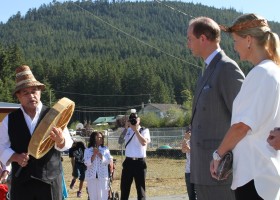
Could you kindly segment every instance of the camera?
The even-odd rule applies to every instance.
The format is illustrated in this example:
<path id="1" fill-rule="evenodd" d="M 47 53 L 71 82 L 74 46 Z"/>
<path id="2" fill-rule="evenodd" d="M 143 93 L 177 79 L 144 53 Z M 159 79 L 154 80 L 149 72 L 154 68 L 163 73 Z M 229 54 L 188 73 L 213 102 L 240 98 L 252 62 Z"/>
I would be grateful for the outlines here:
<path id="1" fill-rule="evenodd" d="M 137 117 L 138 117 L 135 109 L 131 109 L 131 113 L 129 117 L 129 120 L 128 120 L 131 124 L 132 125 L 136 125 L 137 123 Z"/>

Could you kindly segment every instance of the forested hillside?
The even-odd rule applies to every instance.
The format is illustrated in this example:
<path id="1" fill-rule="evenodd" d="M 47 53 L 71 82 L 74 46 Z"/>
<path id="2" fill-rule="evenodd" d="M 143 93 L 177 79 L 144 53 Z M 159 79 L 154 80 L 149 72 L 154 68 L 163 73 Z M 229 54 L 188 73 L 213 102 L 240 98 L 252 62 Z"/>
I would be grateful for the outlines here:
<path id="1" fill-rule="evenodd" d="M 189 99 L 184 95 L 188 92 L 193 92 L 202 61 L 192 56 L 186 47 L 186 28 L 190 19 L 197 16 L 209 16 L 221 24 L 229 25 L 240 14 L 233 9 L 217 9 L 198 4 L 169 1 L 126 2 L 122 1 L 81 1 L 60 3 L 55 1 L 47 5 L 43 5 L 38 9 L 30 9 L 24 17 L 19 13 L 15 14 L 4 24 L 0 24 L 0 101 L 15 101 L 10 94 L 14 87 L 15 68 L 23 63 L 30 66 L 37 79 L 47 84 L 47 90 L 43 95 L 43 100 L 46 104 L 53 103 L 58 99 L 65 96 L 75 101 L 77 106 L 76 113 L 80 113 L 93 116 L 101 115 L 122 114 L 131 107 L 139 108 L 142 103 L 176 103 L 181 104 Z M 233 49 L 231 37 L 223 33 L 222 48 L 238 62 L 238 58 Z M 239 63 L 243 70 L 247 73 L 250 67 L 249 63 Z M 271 23 L 273 30 L 280 33 L 280 27 L 278 23 Z"/>

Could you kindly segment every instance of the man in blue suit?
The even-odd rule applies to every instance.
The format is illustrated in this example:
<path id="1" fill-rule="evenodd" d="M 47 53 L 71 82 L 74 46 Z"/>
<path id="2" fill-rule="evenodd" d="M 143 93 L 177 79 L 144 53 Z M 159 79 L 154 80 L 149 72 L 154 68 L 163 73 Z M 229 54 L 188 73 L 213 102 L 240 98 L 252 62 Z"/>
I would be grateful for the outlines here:
<path id="1" fill-rule="evenodd" d="M 204 60 L 206 67 L 202 72 L 198 79 L 193 102 L 191 125 L 191 182 L 195 184 L 198 200 L 235 200 L 234 192 L 230 188 L 232 177 L 230 177 L 225 181 L 218 182 L 217 180 L 212 179 L 209 169 L 209 164 L 213 155 L 215 159 L 219 159 L 219 155 L 213 153 L 219 145 L 230 126 L 232 110 L 232 104 L 241 87 L 244 77 L 243 73 L 235 62 L 226 55 L 221 49 L 219 44 L 221 36 L 219 25 L 211 19 L 206 17 L 198 17 L 190 21 L 187 33 L 187 43 L 188 47 L 194 56 L 200 57 Z"/>

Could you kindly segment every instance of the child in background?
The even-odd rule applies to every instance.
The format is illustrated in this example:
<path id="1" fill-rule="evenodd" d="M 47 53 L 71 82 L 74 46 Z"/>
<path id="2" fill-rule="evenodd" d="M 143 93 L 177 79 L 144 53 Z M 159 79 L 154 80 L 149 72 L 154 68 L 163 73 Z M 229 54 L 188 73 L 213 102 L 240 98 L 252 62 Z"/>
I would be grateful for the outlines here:
<path id="1" fill-rule="evenodd" d="M 83 158 L 84 158 L 84 152 L 86 148 L 84 143 L 81 141 L 79 141 L 75 140 L 71 148 L 69 150 L 69 156 L 71 159 L 72 169 L 72 174 L 73 178 L 70 185 L 70 189 L 73 189 L 75 183 L 77 178 L 79 178 L 79 188 L 77 192 L 77 197 L 81 198 L 81 192 L 82 190 L 85 177 L 86 166 L 85 166 Z"/>

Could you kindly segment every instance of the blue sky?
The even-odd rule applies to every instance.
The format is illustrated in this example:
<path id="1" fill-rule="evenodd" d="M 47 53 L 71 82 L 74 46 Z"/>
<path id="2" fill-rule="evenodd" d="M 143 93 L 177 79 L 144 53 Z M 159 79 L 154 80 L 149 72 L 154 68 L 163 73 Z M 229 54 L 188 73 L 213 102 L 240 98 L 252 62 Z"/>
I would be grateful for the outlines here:
<path id="1" fill-rule="evenodd" d="M 280 23 L 280 16 L 279 12 L 280 6 L 279 0 L 221 0 L 180 0 L 187 2 L 200 3 L 205 5 L 212 6 L 218 8 L 234 8 L 238 11 L 244 13 L 251 13 L 251 12 L 259 14 L 271 21 L 275 21 Z M 0 8 L 0 21 L 6 23 L 9 18 L 14 15 L 19 11 L 21 12 L 21 15 L 23 15 L 31 8 L 37 8 L 43 4 L 48 4 L 52 2 L 52 0 L 2 0 Z M 62 3 L 65 0 L 55 0 Z"/>

